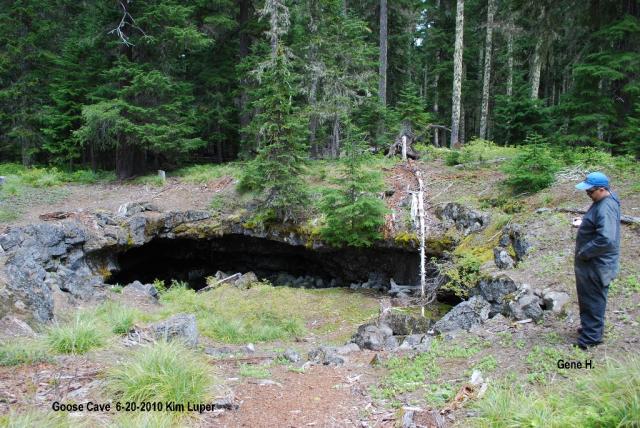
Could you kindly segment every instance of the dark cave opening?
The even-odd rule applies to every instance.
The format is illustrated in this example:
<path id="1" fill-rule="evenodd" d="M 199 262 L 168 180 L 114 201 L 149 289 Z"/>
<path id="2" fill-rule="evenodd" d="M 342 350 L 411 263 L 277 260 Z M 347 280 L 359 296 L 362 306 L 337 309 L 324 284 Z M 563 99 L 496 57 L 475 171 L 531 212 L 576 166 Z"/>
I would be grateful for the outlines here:
<path id="1" fill-rule="evenodd" d="M 394 248 L 328 248 L 312 249 L 271 240 L 238 234 L 233 234 L 220 237 L 204 239 L 166 238 L 156 239 L 142 246 L 130 249 L 117 255 L 118 270 L 113 271 L 108 283 L 125 285 L 136 280 L 149 284 L 158 278 L 168 284 L 173 279 L 187 282 L 194 290 L 206 286 L 206 278 L 220 271 L 232 274 L 237 272 L 244 273 L 252 271 L 261 279 L 268 279 L 276 285 L 286 285 L 276 280 L 284 275 L 314 277 L 318 287 L 337 286 L 349 286 L 353 283 L 372 282 L 373 277 L 377 283 L 388 287 L 391 277 L 399 284 L 417 284 L 418 278 L 419 257 L 417 252 Z"/>

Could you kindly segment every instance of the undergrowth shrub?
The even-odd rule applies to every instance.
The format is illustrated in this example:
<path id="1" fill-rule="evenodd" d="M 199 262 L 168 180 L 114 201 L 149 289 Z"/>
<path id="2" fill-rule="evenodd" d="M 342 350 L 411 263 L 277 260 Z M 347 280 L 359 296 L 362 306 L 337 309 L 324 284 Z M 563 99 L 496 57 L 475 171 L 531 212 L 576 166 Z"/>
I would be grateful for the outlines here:
<path id="1" fill-rule="evenodd" d="M 201 403 L 206 402 L 212 383 L 211 371 L 208 365 L 200 355 L 176 342 L 169 342 L 159 341 L 148 347 L 142 348 L 130 356 L 126 361 L 110 370 L 107 375 L 108 388 L 115 398 L 123 402 L 172 402 L 184 404 L 189 403 Z"/>
<path id="2" fill-rule="evenodd" d="M 369 163 L 375 163 L 375 158 L 369 155 L 362 143 L 363 137 L 353 130 L 353 135 L 349 135 L 346 141 L 345 157 L 341 162 L 339 175 L 333 182 L 336 188 L 329 187 L 325 190 L 320 206 L 320 210 L 324 216 L 324 225 L 320 230 L 321 237 L 327 242 L 335 246 L 347 245 L 357 247 L 369 246 L 382 237 L 381 230 L 385 222 L 384 217 L 387 211 L 385 204 L 376 194 L 384 188 L 382 177 L 379 171 L 372 171 L 365 166 Z"/>
<path id="3" fill-rule="evenodd" d="M 441 286 L 441 290 L 450 292 L 463 299 L 467 298 L 471 288 L 475 287 L 480 280 L 482 276 L 480 272 L 480 268 L 482 263 L 480 259 L 473 254 L 469 253 L 464 253 L 455 257 L 453 263 L 440 264 L 436 263 L 440 274 L 446 278 L 445 284 Z"/>
<path id="4" fill-rule="evenodd" d="M 63 325 L 58 325 L 51 327 L 47 333 L 47 342 L 51 350 L 57 353 L 64 354 L 82 354 L 87 352 L 92 349 L 100 347 L 104 344 L 105 340 L 101 329 L 88 319 L 78 315 L 73 321 Z"/>
<path id="5" fill-rule="evenodd" d="M 536 134 L 531 134 L 526 141 L 526 145 L 521 148 L 518 155 L 512 160 L 504 166 L 503 170 L 508 176 L 505 182 L 517 193 L 526 192 L 536 192 L 550 186 L 554 181 L 555 177 L 555 173 L 559 171 L 561 165 L 557 160 L 550 148 L 547 146 L 542 138 Z"/>
<path id="6" fill-rule="evenodd" d="M 479 139 L 473 139 L 458 150 L 450 150 L 444 155 L 445 165 L 452 166 L 462 164 L 478 163 L 481 166 L 484 162 L 494 160 L 500 158 L 509 158 L 514 156 L 516 149 L 509 147 L 499 146 L 490 141 Z"/>

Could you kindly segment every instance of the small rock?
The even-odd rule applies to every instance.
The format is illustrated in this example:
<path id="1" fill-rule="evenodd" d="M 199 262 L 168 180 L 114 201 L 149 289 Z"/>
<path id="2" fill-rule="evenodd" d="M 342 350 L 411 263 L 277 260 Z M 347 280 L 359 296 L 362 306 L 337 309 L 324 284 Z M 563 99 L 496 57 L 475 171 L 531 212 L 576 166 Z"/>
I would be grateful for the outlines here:
<path id="1" fill-rule="evenodd" d="M 198 340 L 198 332 L 196 324 L 196 315 L 183 313 L 153 324 L 149 327 L 152 334 L 156 340 L 168 340 L 166 341 L 178 340 L 182 341 L 186 346 L 191 347 L 197 346 Z"/>
<path id="2" fill-rule="evenodd" d="M 511 256 L 509 254 L 506 248 L 498 246 L 494 248 L 494 261 L 496 265 L 499 269 L 510 269 L 514 267 L 515 263 Z"/>
<path id="3" fill-rule="evenodd" d="M 125 295 L 134 295 L 147 296 L 156 299 L 158 298 L 158 292 L 155 287 L 151 284 L 143 284 L 139 281 L 135 281 L 127 285 L 123 288 L 122 293 Z"/>
<path id="4" fill-rule="evenodd" d="M 509 302 L 509 308 L 512 316 L 518 320 L 531 319 L 534 321 L 539 321 L 543 316 L 543 311 L 541 307 L 541 299 L 532 293 L 527 293 L 523 295 L 516 301 Z"/>
<path id="5" fill-rule="evenodd" d="M 394 336 L 390 336 L 385 339 L 384 348 L 384 349 L 391 350 L 397 348 L 399 344 L 397 338 Z"/>
<path id="6" fill-rule="evenodd" d="M 348 343 L 336 349 L 336 353 L 340 355 L 346 355 L 351 353 L 354 352 L 360 351 L 360 347 L 355 343 Z"/>
<path id="7" fill-rule="evenodd" d="M 234 399 L 230 397 L 226 397 L 224 398 L 220 398 L 216 400 L 213 404 L 215 409 L 226 410 L 237 410 L 239 407 L 239 405 L 235 403 Z"/>
<path id="8" fill-rule="evenodd" d="M 473 296 L 472 298 L 457 305 L 452 309 L 434 325 L 434 330 L 438 333 L 443 333 L 452 332 L 458 330 L 465 330 L 469 331 L 473 326 L 481 324 L 488 318 L 491 306 L 482 296 Z"/>
<path id="9" fill-rule="evenodd" d="M 416 345 L 420 344 L 424 336 L 424 334 L 413 334 L 415 335 L 410 335 L 406 336 L 401 346 L 402 349 L 411 349 Z"/>
<path id="10" fill-rule="evenodd" d="M 326 365 L 341 365 L 345 363 L 345 360 L 342 356 L 338 355 L 335 348 L 324 346 L 319 347 L 311 350 L 308 355 L 310 361 L 321 364 Z"/>
<path id="11" fill-rule="evenodd" d="M 252 272 L 248 272 L 244 274 L 241 277 L 235 281 L 234 285 L 242 289 L 246 289 L 250 288 L 252 284 L 259 281 L 256 275 Z"/>
<path id="12" fill-rule="evenodd" d="M 245 348 L 248 353 L 253 353 L 255 352 L 255 348 L 254 344 L 250 343 L 248 344 L 247 344 Z"/>
<path id="13" fill-rule="evenodd" d="M 5 315 L 0 321 L 0 337 L 35 337 L 35 333 L 29 325 L 25 322 L 13 316 Z"/>
<path id="14" fill-rule="evenodd" d="M 295 350 L 293 349 L 287 349 L 283 354 L 283 356 L 286 360 L 290 362 L 295 363 L 299 362 L 301 358 L 300 354 Z"/>
<path id="15" fill-rule="evenodd" d="M 547 310 L 551 310 L 555 313 L 560 313 L 564 305 L 569 302 L 570 298 L 568 294 L 564 292 L 554 291 L 545 289 L 542 293 L 544 306 Z"/>
<path id="16" fill-rule="evenodd" d="M 390 336 L 384 333 L 379 327 L 373 324 L 366 324 L 358 327 L 357 333 L 353 336 L 352 340 L 359 348 L 377 351 L 381 351 L 385 346 L 386 337 Z"/>
<path id="17" fill-rule="evenodd" d="M 213 347 L 207 347 L 204 349 L 204 353 L 211 356 L 215 358 L 221 358 L 225 357 L 234 353 L 234 350 L 230 348 L 226 347 L 215 348 Z"/>
<path id="18" fill-rule="evenodd" d="M 415 412 L 413 411 L 405 411 L 402 417 L 402 428 L 414 428 L 417 426 L 414 421 Z"/>

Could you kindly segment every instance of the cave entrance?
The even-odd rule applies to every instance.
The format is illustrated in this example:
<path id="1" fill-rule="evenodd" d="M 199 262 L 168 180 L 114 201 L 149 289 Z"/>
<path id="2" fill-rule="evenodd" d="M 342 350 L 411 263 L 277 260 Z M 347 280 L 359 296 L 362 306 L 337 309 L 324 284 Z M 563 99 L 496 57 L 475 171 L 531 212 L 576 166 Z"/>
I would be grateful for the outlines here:
<path id="1" fill-rule="evenodd" d="M 206 278 L 220 271 L 230 274 L 238 272 L 244 273 L 252 271 L 261 279 L 267 279 L 276 285 L 312 286 L 316 287 L 349 286 L 353 283 L 372 283 L 388 285 L 391 277 L 399 284 L 416 284 L 418 280 L 418 266 L 419 256 L 416 252 L 394 248 L 346 248 L 340 249 L 328 248 L 312 249 L 271 240 L 238 234 L 233 234 L 209 239 L 159 238 L 139 247 L 133 248 L 117 255 L 118 268 L 109 279 L 110 284 L 127 284 L 137 280 L 148 284 L 159 278 L 168 284 L 173 279 L 187 282 L 194 290 L 206 286 Z M 292 277 L 299 281 L 297 285 Z"/>

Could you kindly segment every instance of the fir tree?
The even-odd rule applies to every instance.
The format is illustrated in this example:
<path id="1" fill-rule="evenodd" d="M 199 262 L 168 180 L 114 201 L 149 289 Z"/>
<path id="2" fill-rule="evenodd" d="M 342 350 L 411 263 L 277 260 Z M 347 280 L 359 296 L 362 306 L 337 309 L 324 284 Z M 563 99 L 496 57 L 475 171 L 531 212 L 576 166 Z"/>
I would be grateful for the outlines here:
<path id="1" fill-rule="evenodd" d="M 367 170 L 366 166 L 369 154 L 364 141 L 363 134 L 350 125 L 345 142 L 345 155 L 341 162 L 340 177 L 335 181 L 339 188 L 327 190 L 321 203 L 321 209 L 325 218 L 325 224 L 321 231 L 322 238 L 334 246 L 369 246 L 375 241 L 382 237 L 380 230 L 384 224 L 384 216 L 386 209 L 384 202 L 375 194 L 383 189 L 383 184 L 380 172 Z"/>
<path id="2" fill-rule="evenodd" d="M 264 196 L 264 211 L 260 217 L 285 222 L 296 218 L 303 211 L 308 198 L 302 176 L 307 156 L 305 117 L 298 114 L 298 110 L 293 104 L 293 99 L 297 95 L 296 84 L 293 77 L 290 55 L 280 37 L 285 33 L 281 27 L 288 28 L 288 12 L 282 8 L 283 4 L 275 0 L 268 0 L 263 11 L 264 15 L 270 17 L 271 28 L 268 34 L 271 49 L 266 58 L 255 71 L 258 82 L 253 105 L 257 112 L 250 125 L 258 139 L 257 156 L 248 163 L 240 182 L 240 189 L 261 192 Z"/>

